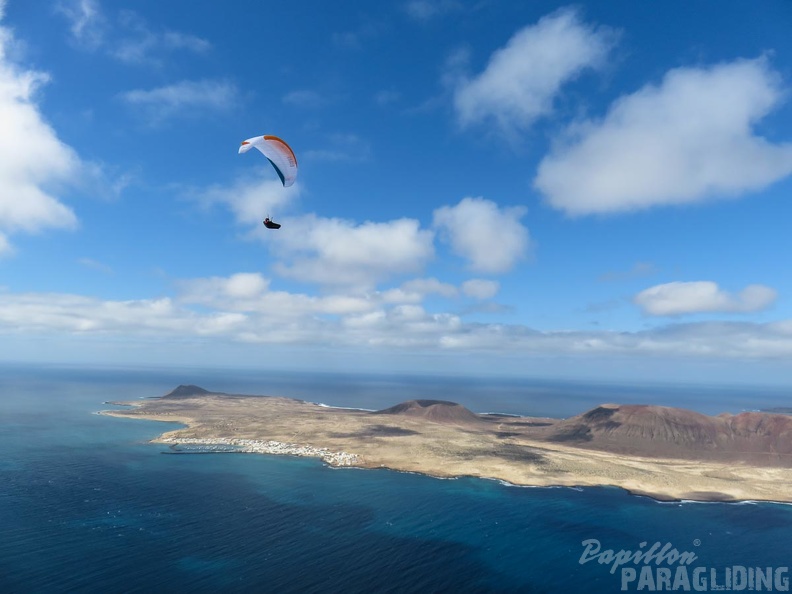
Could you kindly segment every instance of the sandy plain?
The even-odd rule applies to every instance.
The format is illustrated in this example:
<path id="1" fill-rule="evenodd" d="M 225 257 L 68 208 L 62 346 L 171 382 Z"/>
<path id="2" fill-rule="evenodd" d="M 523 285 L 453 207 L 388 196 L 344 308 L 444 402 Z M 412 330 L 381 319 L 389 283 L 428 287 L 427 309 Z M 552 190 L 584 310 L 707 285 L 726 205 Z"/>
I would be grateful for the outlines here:
<path id="1" fill-rule="evenodd" d="M 183 423 L 187 427 L 169 431 L 151 441 L 176 447 L 180 444 L 228 444 L 249 452 L 317 456 L 330 465 L 364 468 L 385 468 L 447 478 L 466 476 L 494 479 L 521 486 L 615 486 L 660 500 L 731 501 L 765 501 L 792 502 L 792 469 L 737 463 L 640 457 L 588 449 L 541 439 L 542 429 L 558 420 L 500 415 L 474 415 L 475 419 L 446 418 L 438 420 L 407 414 L 386 414 L 338 408 L 279 397 L 237 396 L 207 394 L 193 397 L 151 399 L 113 403 L 127 405 L 130 409 L 101 412 L 111 416 Z"/>

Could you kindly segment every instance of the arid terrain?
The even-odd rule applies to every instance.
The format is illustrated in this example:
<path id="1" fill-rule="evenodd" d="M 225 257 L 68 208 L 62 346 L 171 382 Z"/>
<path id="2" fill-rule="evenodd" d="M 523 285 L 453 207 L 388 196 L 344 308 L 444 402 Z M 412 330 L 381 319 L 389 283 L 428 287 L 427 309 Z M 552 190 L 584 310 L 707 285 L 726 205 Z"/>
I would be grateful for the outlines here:
<path id="1" fill-rule="evenodd" d="M 332 465 L 412 471 L 439 477 L 471 476 L 498 479 L 517 485 L 546 486 L 616 486 L 659 499 L 792 501 L 792 415 L 764 413 L 710 416 L 683 409 L 641 405 L 605 404 L 566 420 L 474 413 L 457 403 L 435 400 L 411 400 L 380 411 L 340 409 L 287 398 L 210 393 L 196 386 L 180 386 L 165 397 L 120 403 L 132 408 L 102 412 L 108 415 L 185 423 L 188 427 L 168 432 L 153 441 L 177 448 L 187 445 L 213 447 L 227 446 L 245 452 L 317 456 Z"/>

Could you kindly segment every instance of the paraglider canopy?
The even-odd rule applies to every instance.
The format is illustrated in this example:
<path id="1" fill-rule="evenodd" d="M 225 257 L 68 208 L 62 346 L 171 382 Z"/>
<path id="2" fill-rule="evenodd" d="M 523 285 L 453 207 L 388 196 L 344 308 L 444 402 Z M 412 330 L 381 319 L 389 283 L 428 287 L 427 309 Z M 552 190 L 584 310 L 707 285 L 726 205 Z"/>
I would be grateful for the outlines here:
<path id="1" fill-rule="evenodd" d="M 274 168 L 283 184 L 284 187 L 288 187 L 294 184 L 297 174 L 297 162 L 295 154 L 286 142 L 276 136 L 270 135 L 264 135 L 251 138 L 242 142 L 238 152 L 240 154 L 247 152 L 254 147 L 260 151 L 270 162 Z"/>

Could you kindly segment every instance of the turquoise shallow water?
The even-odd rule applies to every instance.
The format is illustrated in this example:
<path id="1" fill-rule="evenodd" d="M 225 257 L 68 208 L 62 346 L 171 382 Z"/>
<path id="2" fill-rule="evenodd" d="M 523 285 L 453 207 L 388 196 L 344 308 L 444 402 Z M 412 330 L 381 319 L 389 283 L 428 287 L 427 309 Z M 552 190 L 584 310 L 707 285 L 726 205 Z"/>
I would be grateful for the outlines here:
<path id="1" fill-rule="evenodd" d="M 97 416 L 103 401 L 159 395 L 184 382 L 199 383 L 214 390 L 276 393 L 339 405 L 378 408 L 415 396 L 462 400 L 473 409 L 532 413 L 545 406 L 548 414 L 564 415 L 564 407 L 596 405 L 606 388 L 564 384 L 497 384 L 437 378 L 392 378 L 336 376 L 239 375 L 205 372 L 204 377 L 186 377 L 180 372 L 2 368 L 0 388 L 0 592 L 619 592 L 623 573 L 593 559 L 582 564 L 583 541 L 596 538 L 603 549 L 639 550 L 640 542 L 666 544 L 697 556 L 688 568 L 704 567 L 723 583 L 728 567 L 784 568 L 792 565 L 792 505 L 662 503 L 614 489 L 519 488 L 477 479 L 440 480 L 406 473 L 327 468 L 316 460 L 241 454 L 168 455 L 146 441 L 167 429 L 166 424 Z M 758 397 L 773 405 L 784 405 L 782 394 L 750 390 L 726 394 L 700 389 L 698 409 L 721 406 L 727 401 L 748 409 Z M 625 394 L 651 396 L 635 387 L 615 387 L 606 400 L 617 401 Z M 671 401 L 683 399 L 682 392 L 651 388 Z M 676 571 L 680 564 L 665 562 L 650 565 L 655 580 L 659 567 Z M 638 579 L 624 585 L 637 592 Z"/>

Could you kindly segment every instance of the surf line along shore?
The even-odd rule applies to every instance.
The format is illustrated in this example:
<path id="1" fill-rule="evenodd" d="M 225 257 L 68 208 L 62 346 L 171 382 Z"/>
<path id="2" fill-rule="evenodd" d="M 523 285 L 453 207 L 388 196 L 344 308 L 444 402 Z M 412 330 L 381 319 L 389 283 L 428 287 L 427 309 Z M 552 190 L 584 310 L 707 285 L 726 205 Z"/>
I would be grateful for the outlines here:
<path id="1" fill-rule="evenodd" d="M 245 452 L 318 457 L 331 466 L 390 469 L 447 478 L 466 476 L 495 479 L 517 486 L 615 486 L 660 500 L 792 502 L 792 415 L 761 413 L 709 416 L 682 409 L 642 405 L 602 405 L 575 417 L 558 419 L 475 413 L 458 404 L 439 400 L 412 400 L 378 411 L 338 408 L 283 397 L 213 393 L 196 386 L 180 386 L 164 396 L 129 402 L 114 402 L 130 409 L 103 411 L 105 415 L 182 423 L 187 426 L 156 437 L 152 442 L 173 445 L 226 445 Z"/>

